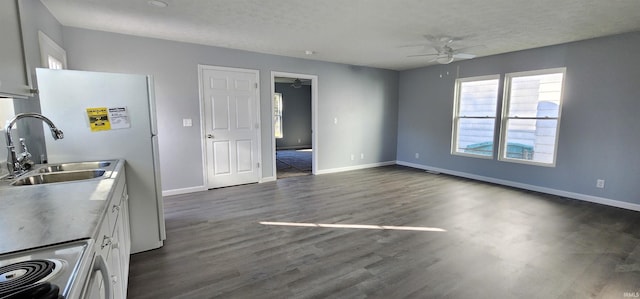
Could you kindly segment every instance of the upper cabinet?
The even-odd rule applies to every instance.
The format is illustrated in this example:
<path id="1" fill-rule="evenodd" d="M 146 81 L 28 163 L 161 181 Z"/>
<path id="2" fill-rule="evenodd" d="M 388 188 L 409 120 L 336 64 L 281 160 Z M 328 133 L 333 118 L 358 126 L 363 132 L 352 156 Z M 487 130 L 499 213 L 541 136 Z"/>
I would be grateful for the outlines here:
<path id="1" fill-rule="evenodd" d="M 22 36 L 22 29 L 20 15 L 20 5 L 19 0 L 1 0 L 0 6 L 0 96 L 17 97 L 28 97 L 30 94 L 30 79 L 26 63 L 25 54 Z"/>

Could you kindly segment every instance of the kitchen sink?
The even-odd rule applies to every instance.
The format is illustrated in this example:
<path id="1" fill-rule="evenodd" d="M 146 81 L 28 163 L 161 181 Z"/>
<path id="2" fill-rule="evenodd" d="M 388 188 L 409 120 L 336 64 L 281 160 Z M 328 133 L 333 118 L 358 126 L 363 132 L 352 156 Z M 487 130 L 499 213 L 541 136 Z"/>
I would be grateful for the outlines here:
<path id="1" fill-rule="evenodd" d="M 33 185 L 74 181 L 98 178 L 105 176 L 106 170 L 102 169 L 95 169 L 91 170 L 84 170 L 72 171 L 60 172 L 46 173 L 34 174 L 23 177 L 21 177 L 13 182 L 11 185 L 17 186 L 28 185 Z"/>
<path id="2" fill-rule="evenodd" d="M 108 167 L 112 165 L 112 161 L 96 161 L 94 162 L 83 162 L 67 163 L 48 165 L 37 169 L 38 172 L 43 173 L 50 173 L 68 171 L 88 170 L 99 169 L 103 169 Z"/>
<path id="3" fill-rule="evenodd" d="M 117 160 L 108 160 L 104 161 L 69 162 L 52 164 L 46 164 L 35 167 L 35 169 L 13 180 L 9 185 L 18 186 L 37 185 L 42 184 L 57 183 L 95 179 L 110 178 L 117 164 Z"/>

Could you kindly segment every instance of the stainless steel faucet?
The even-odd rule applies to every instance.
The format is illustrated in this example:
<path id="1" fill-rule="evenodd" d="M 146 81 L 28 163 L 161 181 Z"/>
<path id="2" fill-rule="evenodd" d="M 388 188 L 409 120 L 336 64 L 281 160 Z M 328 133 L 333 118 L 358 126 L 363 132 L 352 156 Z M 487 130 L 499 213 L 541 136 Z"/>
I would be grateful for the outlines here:
<path id="1" fill-rule="evenodd" d="M 23 142 L 24 151 L 19 159 L 16 153 L 11 134 L 12 127 L 14 126 L 17 121 L 23 118 L 36 118 L 46 123 L 50 128 L 54 140 L 62 139 L 64 136 L 63 132 L 54 125 L 53 122 L 46 117 L 38 113 L 20 113 L 13 117 L 7 124 L 5 128 L 7 149 L 8 149 L 7 167 L 9 172 L 9 177 L 15 177 L 21 174 L 30 167 L 30 159 L 24 157 L 30 156 Z"/>

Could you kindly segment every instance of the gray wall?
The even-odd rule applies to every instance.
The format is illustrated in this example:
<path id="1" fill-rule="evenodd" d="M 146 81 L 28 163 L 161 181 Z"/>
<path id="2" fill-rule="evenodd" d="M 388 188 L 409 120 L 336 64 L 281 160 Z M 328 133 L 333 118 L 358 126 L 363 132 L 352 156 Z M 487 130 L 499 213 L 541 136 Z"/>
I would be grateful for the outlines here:
<path id="1" fill-rule="evenodd" d="M 640 110 L 640 94 L 638 87 L 640 72 L 640 32 L 627 34 L 470 60 L 452 64 L 404 71 L 400 73 L 398 141 L 398 160 L 411 163 L 464 173 L 631 203 L 640 204 L 640 190 L 637 185 L 640 174 L 640 137 L 640 123 L 637 115 Z M 552 168 L 450 155 L 454 81 L 458 71 L 460 77 L 466 77 L 549 68 L 567 67 L 557 153 L 557 166 Z M 606 187 L 602 190 L 594 187 L 598 178 L 606 179 Z M 420 159 L 415 158 L 414 153 L 420 153 Z"/>
<path id="2" fill-rule="evenodd" d="M 283 98 L 283 138 L 276 139 L 276 149 L 287 148 L 311 148 L 312 144 L 311 125 L 312 121 L 311 116 L 312 111 L 311 104 L 311 85 L 304 85 L 299 88 L 292 88 L 291 84 L 283 83 L 275 83 L 275 91 L 282 94 Z"/>
<path id="3" fill-rule="evenodd" d="M 62 35 L 62 26 L 50 13 L 40 1 L 25 1 L 21 1 L 22 6 L 21 17 L 23 28 L 23 39 L 25 50 L 27 63 L 29 67 L 33 86 L 37 89 L 37 84 L 35 76 L 35 67 L 41 67 L 40 49 L 39 46 L 38 31 L 42 31 L 60 46 L 64 47 Z M 32 119 L 24 119 L 19 121 L 18 126 L 18 132 L 21 137 L 25 137 L 27 145 L 33 156 L 34 161 L 40 162 L 40 155 L 45 153 L 44 136 L 41 121 Z M 28 112 L 40 112 L 39 97 L 36 95 L 26 99 L 18 99 L 14 100 L 15 113 Z"/>
<path id="4" fill-rule="evenodd" d="M 271 117 L 271 71 L 318 75 L 318 146 L 314 145 L 318 151 L 318 169 L 322 170 L 395 160 L 396 155 L 398 72 L 393 71 L 261 54 L 236 50 L 73 28 L 63 27 L 63 35 L 70 69 L 128 73 L 150 74 L 155 77 L 163 190 L 172 190 L 202 186 L 203 176 L 203 162 L 201 158 L 201 141 L 197 64 L 253 69 L 260 70 L 261 122 L 263 177 L 271 177 L 273 170 L 273 145 Z M 350 154 L 363 152 L 366 159 L 351 161 Z M 182 118 L 193 118 L 193 127 L 182 127 Z M 333 118 L 338 118 L 338 123 L 334 125 Z"/>

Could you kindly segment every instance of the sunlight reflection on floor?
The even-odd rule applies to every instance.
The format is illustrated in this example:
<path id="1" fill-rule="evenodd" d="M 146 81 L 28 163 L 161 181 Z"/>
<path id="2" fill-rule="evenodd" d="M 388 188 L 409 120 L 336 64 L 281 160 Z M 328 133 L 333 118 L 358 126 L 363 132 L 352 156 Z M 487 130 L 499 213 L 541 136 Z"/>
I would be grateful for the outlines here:
<path id="1" fill-rule="evenodd" d="M 363 229 L 390 230 L 420 231 L 437 232 L 445 232 L 447 231 L 441 228 L 427 227 L 395 226 L 374 225 L 352 224 L 333 224 L 311 223 L 280 222 L 271 222 L 263 221 L 258 223 L 263 225 L 280 226 L 312 227 L 333 228 Z"/>

